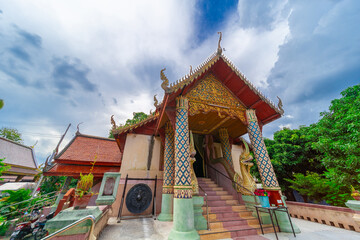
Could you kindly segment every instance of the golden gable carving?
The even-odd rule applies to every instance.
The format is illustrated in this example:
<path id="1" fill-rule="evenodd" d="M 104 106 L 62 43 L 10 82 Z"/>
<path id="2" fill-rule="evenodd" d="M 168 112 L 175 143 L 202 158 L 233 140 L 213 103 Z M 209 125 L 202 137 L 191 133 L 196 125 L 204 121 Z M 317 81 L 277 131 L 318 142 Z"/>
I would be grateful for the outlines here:
<path id="1" fill-rule="evenodd" d="M 227 115 L 233 118 L 238 117 L 241 121 L 246 122 L 244 113 L 246 109 L 222 84 L 218 81 L 214 75 L 208 75 L 193 89 L 186 95 L 189 101 L 189 114 L 193 115 L 197 114 L 201 112 L 206 113 L 213 111 L 217 112 L 220 117 L 223 118 Z"/>

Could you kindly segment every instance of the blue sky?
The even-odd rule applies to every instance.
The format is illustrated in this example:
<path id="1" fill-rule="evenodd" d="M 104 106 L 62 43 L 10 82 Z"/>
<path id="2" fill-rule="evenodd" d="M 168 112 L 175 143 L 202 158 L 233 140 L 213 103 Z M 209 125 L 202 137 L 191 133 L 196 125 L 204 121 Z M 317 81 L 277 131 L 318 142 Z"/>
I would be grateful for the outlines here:
<path id="1" fill-rule="evenodd" d="M 340 97 L 340 92 L 348 87 L 360 83 L 360 1 L 342 0 L 294 1 L 290 0 L 262 1 L 241 0 L 237 1 L 115 1 L 111 0 L 97 1 L 49 1 L 45 0 L 23 1 L 10 1 L 0 0 L 0 98 L 5 99 L 5 106 L 0 112 L 0 126 L 17 128 L 22 134 L 26 145 L 32 145 L 38 140 L 35 150 L 39 163 L 51 153 L 69 122 L 73 124 L 64 142 L 68 142 L 76 131 L 76 125 L 82 122 L 79 129 L 83 133 L 107 137 L 110 126 L 110 116 L 114 114 L 117 122 L 123 122 L 135 112 L 142 111 L 148 113 L 153 108 L 153 95 L 163 96 L 159 74 L 161 69 L 167 67 L 166 73 L 171 82 L 188 73 L 190 65 L 197 66 L 217 49 L 218 31 L 223 31 L 222 46 L 226 49 L 225 55 L 231 59 L 241 72 L 269 98 L 277 103 L 276 95 L 282 98 L 285 111 L 284 117 L 264 127 L 264 136 L 269 137 L 284 126 L 293 128 L 317 122 L 320 112 L 327 110 L 331 100 Z"/>

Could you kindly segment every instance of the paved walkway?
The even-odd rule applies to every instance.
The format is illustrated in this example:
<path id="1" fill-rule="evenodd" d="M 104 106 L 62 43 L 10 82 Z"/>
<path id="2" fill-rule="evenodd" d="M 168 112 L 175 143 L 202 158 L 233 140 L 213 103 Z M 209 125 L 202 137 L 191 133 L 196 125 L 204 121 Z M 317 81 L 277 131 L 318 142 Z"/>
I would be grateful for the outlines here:
<path id="1" fill-rule="evenodd" d="M 135 239 L 140 240 L 166 240 L 172 228 L 172 222 L 165 222 L 155 221 L 151 218 L 134 219 L 130 220 L 124 220 L 120 223 L 116 223 L 115 218 L 111 218 L 108 223 L 108 225 L 102 232 L 98 239 L 101 240 L 131 240 Z M 360 233 L 355 232 L 326 225 L 293 218 L 292 221 L 300 228 L 301 232 L 294 237 L 292 233 L 278 233 L 279 240 L 360 240 Z M 277 240 L 274 233 L 262 235 L 266 238 L 272 240 Z"/>

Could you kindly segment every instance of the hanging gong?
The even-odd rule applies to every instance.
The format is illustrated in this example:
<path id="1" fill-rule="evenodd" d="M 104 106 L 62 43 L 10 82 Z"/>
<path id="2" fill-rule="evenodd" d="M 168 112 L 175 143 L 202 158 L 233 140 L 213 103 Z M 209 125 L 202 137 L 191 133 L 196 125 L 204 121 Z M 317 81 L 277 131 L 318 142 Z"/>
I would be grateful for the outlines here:
<path id="1" fill-rule="evenodd" d="M 152 192 L 149 186 L 145 184 L 140 183 L 133 186 L 128 192 L 126 198 L 126 205 L 128 210 L 132 213 L 137 214 L 141 213 L 146 210 L 149 206 L 151 202 L 152 198 Z"/>

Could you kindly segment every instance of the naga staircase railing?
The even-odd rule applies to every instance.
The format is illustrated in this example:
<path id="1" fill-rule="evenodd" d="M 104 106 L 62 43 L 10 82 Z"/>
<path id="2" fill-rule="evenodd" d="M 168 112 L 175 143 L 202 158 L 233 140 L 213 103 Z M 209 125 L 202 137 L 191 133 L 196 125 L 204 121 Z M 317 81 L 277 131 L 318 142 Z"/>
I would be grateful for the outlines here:
<path id="1" fill-rule="evenodd" d="M 198 184 L 199 189 L 203 191 L 204 193 L 206 205 L 206 209 L 207 221 L 207 230 L 211 231 L 210 230 L 209 217 L 208 204 L 208 200 L 207 196 L 208 196 L 206 191 L 199 185 Z"/>
<path id="2" fill-rule="evenodd" d="M 238 186 L 246 191 L 250 193 L 250 195 L 254 197 L 254 202 L 257 204 L 259 204 L 256 198 L 256 195 L 251 191 L 245 187 L 236 182 L 229 177 L 224 174 L 213 167 L 209 164 L 207 164 L 207 166 L 214 170 L 215 170 L 217 182 L 218 182 L 217 174 L 219 173 L 220 174 L 231 181 Z M 236 193 L 238 200 L 238 201 L 240 205 L 240 201 L 239 196 L 237 191 L 236 190 L 237 194 Z M 240 194 L 242 195 L 241 192 Z"/>

